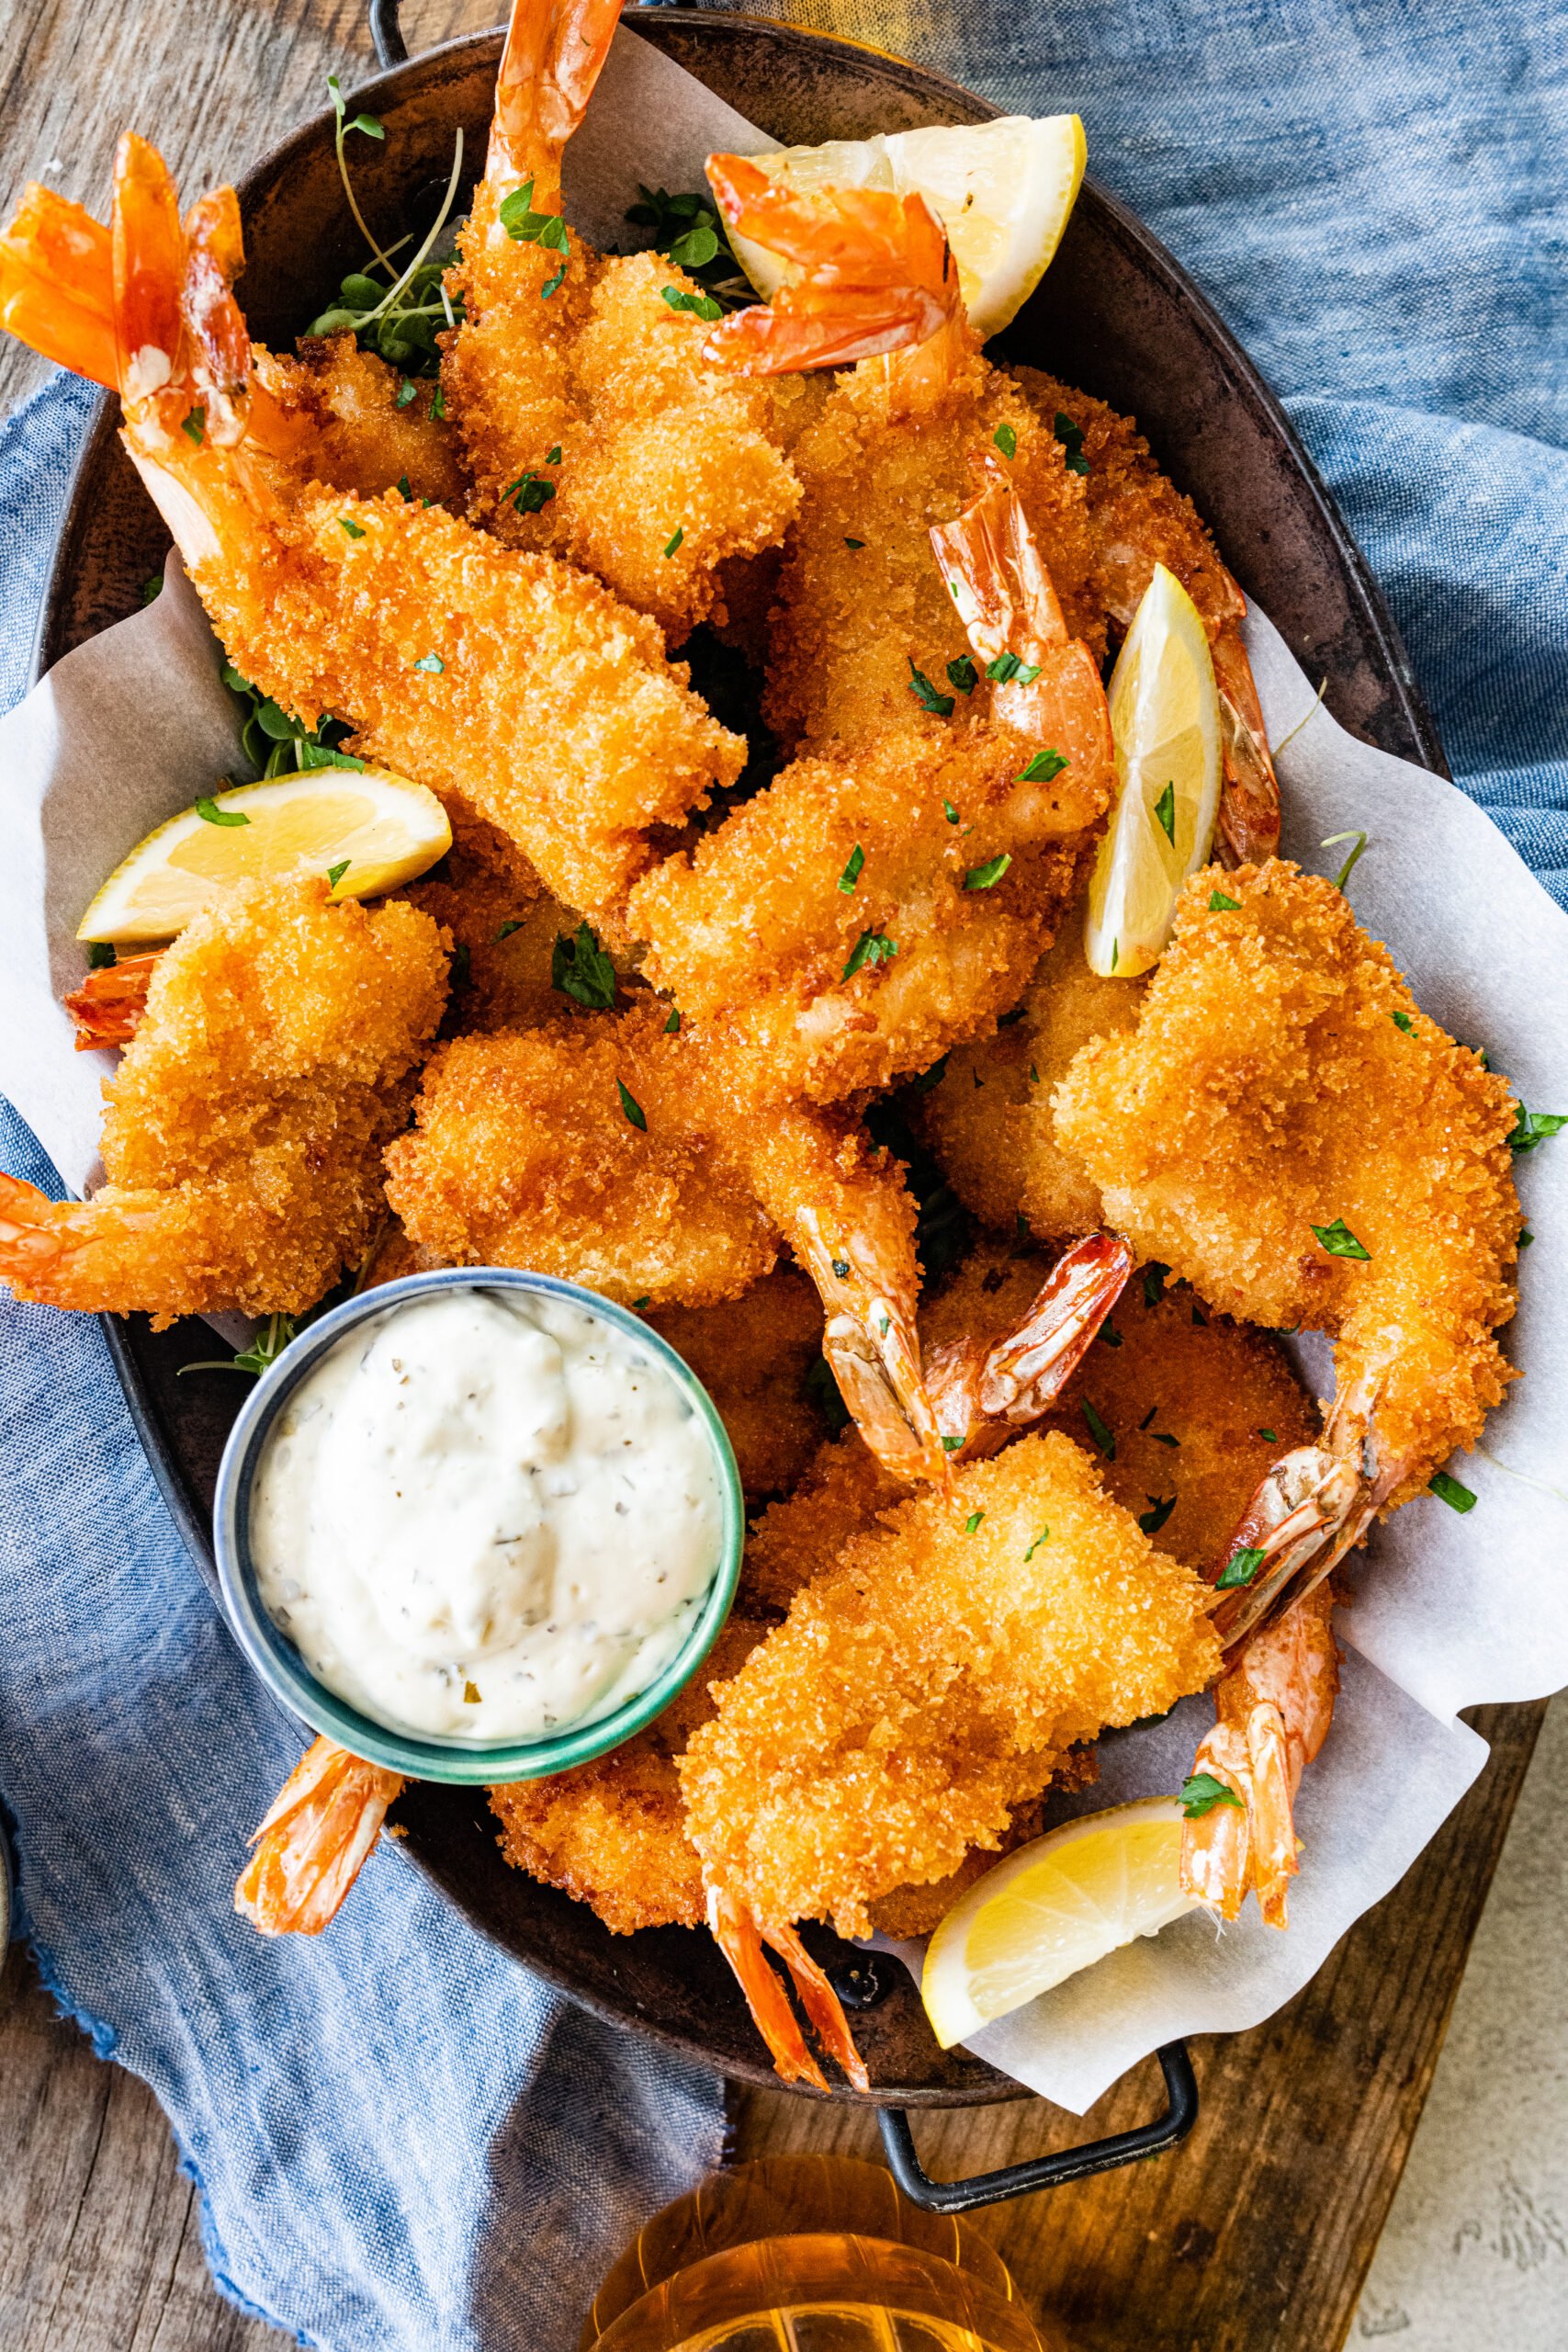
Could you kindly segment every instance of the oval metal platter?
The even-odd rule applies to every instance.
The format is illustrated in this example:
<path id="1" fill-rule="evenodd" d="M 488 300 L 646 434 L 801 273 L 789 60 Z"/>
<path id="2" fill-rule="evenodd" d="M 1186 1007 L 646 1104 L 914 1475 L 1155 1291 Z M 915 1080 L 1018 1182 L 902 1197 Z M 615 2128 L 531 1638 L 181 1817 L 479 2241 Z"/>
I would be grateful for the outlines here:
<path id="1" fill-rule="evenodd" d="M 1386 750 L 1443 773 L 1442 754 L 1396 633 L 1365 564 L 1273 396 L 1196 288 L 1158 243 L 1113 200 L 1087 182 L 1061 248 L 1038 291 L 1001 342 L 1003 356 L 1041 366 L 1136 416 L 1165 469 L 1195 501 L 1245 591 L 1266 608 L 1341 722 Z M 505 1866 L 482 1792 L 423 1785 L 399 1804 L 408 1852 L 477 1928 L 592 2010 L 738 2079 L 777 2082 L 718 1950 L 706 1935 L 672 1928 L 615 1938 L 588 1908 Z M 660 7 L 628 11 L 628 21 L 784 144 L 853 137 L 930 123 L 987 120 L 998 110 L 939 76 L 848 42 L 736 15 Z M 330 117 L 293 135 L 239 182 L 248 255 L 242 299 L 257 339 L 287 347 L 359 256 L 336 173 Z M 106 400 L 81 458 L 39 634 L 39 671 L 137 606 L 141 582 L 162 565 L 168 536 L 117 444 L 114 404 Z M 240 1401 L 238 1380 L 176 1378 L 182 1363 L 210 1353 L 211 1335 L 197 1322 L 156 1335 L 140 1316 L 107 1325 L 126 1396 L 162 1489 L 201 1570 L 211 1579 L 210 1507 L 219 1457 Z M 378 222 L 420 210 L 448 168 L 455 126 L 464 127 L 468 154 L 483 154 L 502 37 L 495 33 L 459 39 L 381 75 L 355 95 L 387 123 L 387 141 L 357 149 L 356 183 Z M 1023 2096 L 1021 2086 L 961 2051 L 940 2052 L 903 1970 L 887 1969 L 892 1989 L 853 2020 L 880 2105 L 965 2105 Z M 829 1967 L 851 1956 L 828 1930 L 807 1933 Z"/>

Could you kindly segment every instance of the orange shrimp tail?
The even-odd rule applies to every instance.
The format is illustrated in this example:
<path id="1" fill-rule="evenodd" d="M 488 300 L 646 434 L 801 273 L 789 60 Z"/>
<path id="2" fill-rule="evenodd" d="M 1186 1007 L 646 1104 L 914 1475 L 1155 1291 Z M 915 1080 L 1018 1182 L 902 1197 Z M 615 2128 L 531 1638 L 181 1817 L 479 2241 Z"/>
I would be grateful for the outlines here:
<path id="1" fill-rule="evenodd" d="M 703 348 L 708 362 L 749 376 L 836 367 L 927 344 L 945 328 L 963 326 L 964 310 L 957 272 L 940 221 L 919 195 L 850 188 L 806 197 L 768 178 L 757 164 L 737 155 L 714 155 L 708 160 L 707 177 L 728 225 L 803 269 L 802 282 L 781 288 L 770 304 L 739 311 L 717 326 Z"/>
<path id="2" fill-rule="evenodd" d="M 487 169 L 490 178 L 535 176 L 534 209 L 552 209 L 559 195 L 558 157 L 583 115 L 608 53 L 624 0 L 514 0 L 498 78 Z"/>
<path id="3" fill-rule="evenodd" d="M 0 326 L 39 355 L 112 391 L 118 387 L 118 355 L 114 328 L 112 244 L 109 232 L 79 206 L 32 182 L 0 237 Z"/>
<path id="4" fill-rule="evenodd" d="M 186 265 L 185 239 L 174 182 L 159 152 L 137 133 L 125 133 L 116 155 L 112 228 L 114 309 L 119 389 L 128 415 L 170 433 L 183 424 L 193 404 L 192 390 L 181 367 L 183 336 L 182 293 Z"/>
<path id="5" fill-rule="evenodd" d="M 80 1051 L 126 1044 L 133 1036 L 145 1010 L 149 983 L 161 954 L 159 950 L 89 972 L 80 988 L 68 993 L 62 1001 L 75 1027 L 75 1050 Z"/>
<path id="6" fill-rule="evenodd" d="M 34 1186 L 8 1174 L 0 1173 L 0 1278 L 28 1287 L 51 1274 L 75 1245 L 71 1225 L 81 1214 L 69 1204 L 54 1203 Z"/>
<path id="7" fill-rule="evenodd" d="M 1261 863 L 1278 854 L 1280 833 L 1280 797 L 1255 680 L 1239 631 L 1234 624 L 1223 628 L 1211 644 L 1221 705 L 1223 776 L 1216 847 L 1223 863 L 1231 867 Z"/>
<path id="8" fill-rule="evenodd" d="M 253 1856 L 235 1886 L 234 1908 L 265 1935 L 320 1934 L 336 1915 L 377 1839 L 387 1811 L 404 1785 L 399 1775 L 358 1758 L 326 1737 L 317 1737 L 252 1838 Z"/>
<path id="9" fill-rule="evenodd" d="M 963 1338 L 935 1351 L 926 1367 L 926 1384 L 934 1407 L 947 1460 L 954 1464 L 986 1456 L 998 1449 L 1014 1431 L 1040 1419 L 1058 1396 L 1100 1329 L 1133 1271 L 1134 1250 L 1122 1238 L 1101 1232 L 1077 1242 L 1057 1261 L 1021 1324 L 982 1353 L 975 1343 Z"/>
<path id="10" fill-rule="evenodd" d="M 246 390 L 252 368 L 252 347 L 245 321 L 231 288 L 243 267 L 244 254 L 237 196 L 231 187 L 223 187 L 203 197 L 190 209 L 185 224 L 186 254 L 181 294 L 182 318 L 195 348 L 196 372 L 207 397 L 207 436 L 223 444 L 242 438 L 244 428 L 235 404 Z"/>
<path id="11" fill-rule="evenodd" d="M 784 1961 L 795 1990 L 824 2049 L 834 2058 L 857 2090 L 869 2091 L 869 2077 L 837 1996 L 824 1973 L 807 1952 L 794 1928 L 761 1928 L 748 1908 L 736 1898 L 710 1889 L 708 1898 L 709 1927 L 739 1984 L 752 2017 L 773 2057 L 776 2072 L 784 2082 L 802 2080 L 827 2093 L 828 2083 L 806 2042 L 784 1984 L 765 1958 L 764 1942 Z"/>
<path id="12" fill-rule="evenodd" d="M 1251 1883 L 1252 1840 L 1248 1792 L 1248 1756 L 1245 1735 L 1235 1724 L 1221 1722 L 1201 1743 L 1194 1762 L 1194 1776 L 1208 1775 L 1228 1789 L 1235 1802 L 1217 1801 L 1202 1815 L 1183 1824 L 1179 1861 L 1180 1883 L 1184 1891 L 1230 1922 L 1237 1917 Z"/>

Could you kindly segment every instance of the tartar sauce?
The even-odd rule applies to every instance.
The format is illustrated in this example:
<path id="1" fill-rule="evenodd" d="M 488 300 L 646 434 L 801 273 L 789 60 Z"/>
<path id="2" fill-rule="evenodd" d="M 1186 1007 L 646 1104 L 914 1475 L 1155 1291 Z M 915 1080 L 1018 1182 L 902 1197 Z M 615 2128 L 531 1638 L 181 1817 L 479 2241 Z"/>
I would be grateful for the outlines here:
<path id="1" fill-rule="evenodd" d="M 607 1713 L 648 1687 L 679 1651 L 720 1566 L 724 1523 L 718 1467 L 703 1419 L 655 1353 L 575 1302 L 503 1290 L 463 1286 L 405 1301 L 344 1336 L 300 1381 L 272 1427 L 252 1490 L 251 1541 L 261 1600 L 320 1681 L 388 1727 L 479 1742 L 536 1739 Z"/>

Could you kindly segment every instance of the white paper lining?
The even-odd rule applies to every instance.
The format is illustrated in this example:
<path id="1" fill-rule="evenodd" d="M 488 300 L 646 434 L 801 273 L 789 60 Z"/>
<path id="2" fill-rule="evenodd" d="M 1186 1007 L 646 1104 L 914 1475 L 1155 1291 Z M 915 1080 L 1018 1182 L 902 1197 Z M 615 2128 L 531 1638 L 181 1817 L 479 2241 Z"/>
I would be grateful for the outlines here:
<path id="1" fill-rule="evenodd" d="M 1517 1163 L 1526 1215 L 1534 1231 L 1508 1351 L 1526 1377 L 1489 1425 L 1485 1452 L 1459 1465 L 1479 1501 L 1467 1517 L 1422 1498 L 1373 1537 L 1340 1632 L 1352 1647 L 1332 1736 L 1303 1787 L 1298 1819 L 1306 1848 L 1285 1937 L 1262 1928 L 1254 1909 L 1223 1933 L 1202 1914 L 1123 1951 L 976 2038 L 976 2050 L 1061 2105 L 1081 2112 L 1134 2062 L 1179 2034 L 1249 2028 L 1301 1989 L 1348 1928 L 1399 1880 L 1483 1766 L 1483 1744 L 1452 1719 L 1459 1707 L 1549 1693 L 1568 1680 L 1568 1475 L 1561 1407 L 1568 1371 L 1568 1136 Z M 219 649 L 176 562 L 152 605 L 66 657 L 0 726 L 0 965 L 8 1014 L 0 1028 L 0 1082 L 76 1193 L 95 1177 L 105 1053 L 76 1054 L 59 998 L 82 974 L 75 922 L 107 872 L 148 831 L 241 766 L 234 707 L 220 684 Z M 1252 615 L 1247 638 L 1271 740 L 1280 741 L 1312 711 L 1280 758 L 1287 855 L 1330 872 L 1344 854 L 1320 848 L 1326 835 L 1364 827 L 1370 842 L 1348 888 L 1358 915 L 1392 950 L 1425 1008 L 1467 1043 L 1484 1044 L 1532 1108 L 1568 1111 L 1568 922 L 1485 815 L 1450 785 L 1353 740 L 1312 701 L 1314 691 L 1266 617 Z M 659 52 L 622 32 L 586 124 L 569 153 L 568 205 L 588 235 L 616 244 L 638 180 L 677 190 L 699 186 L 703 156 L 716 146 L 755 153 L 771 142 Z M 1106 1743 L 1101 1781 L 1073 1810 L 1178 1787 L 1211 1714 L 1207 1701 L 1190 1701 L 1163 1724 Z"/>

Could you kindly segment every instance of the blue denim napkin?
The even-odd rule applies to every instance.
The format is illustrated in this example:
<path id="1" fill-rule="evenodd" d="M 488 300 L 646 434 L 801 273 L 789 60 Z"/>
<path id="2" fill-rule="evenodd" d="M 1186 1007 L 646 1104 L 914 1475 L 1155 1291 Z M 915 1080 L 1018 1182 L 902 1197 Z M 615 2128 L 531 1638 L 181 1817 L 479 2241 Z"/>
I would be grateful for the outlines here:
<path id="1" fill-rule="evenodd" d="M 235 1657 L 152 1486 L 94 1324 L 0 1306 L 0 1781 L 18 1826 L 27 1922 L 52 1985 L 96 2041 L 154 2084 L 203 2188 L 208 2251 L 224 2290 L 334 2352 L 567 2346 L 595 2277 L 643 2213 L 713 2160 L 721 2130 L 717 2088 L 564 2006 L 457 1924 L 396 1851 L 380 1850 L 333 1933 L 316 1944 L 265 1945 L 228 1912 L 240 1839 L 295 1758 L 287 1732 Z M 1021 110 L 1080 110 L 1095 171 L 1187 264 L 1281 394 L 1382 581 L 1461 784 L 1487 807 L 1550 888 L 1568 903 L 1568 46 L 1558 0 L 1486 10 L 1461 0 L 1037 0 L 1025 10 L 997 0 L 836 0 L 834 28 L 920 59 Z M 47 553 L 91 395 L 56 382 L 0 435 L 0 704 L 20 693 Z M 0 1166 L 47 1182 L 28 1136 L 0 1125 Z"/>

